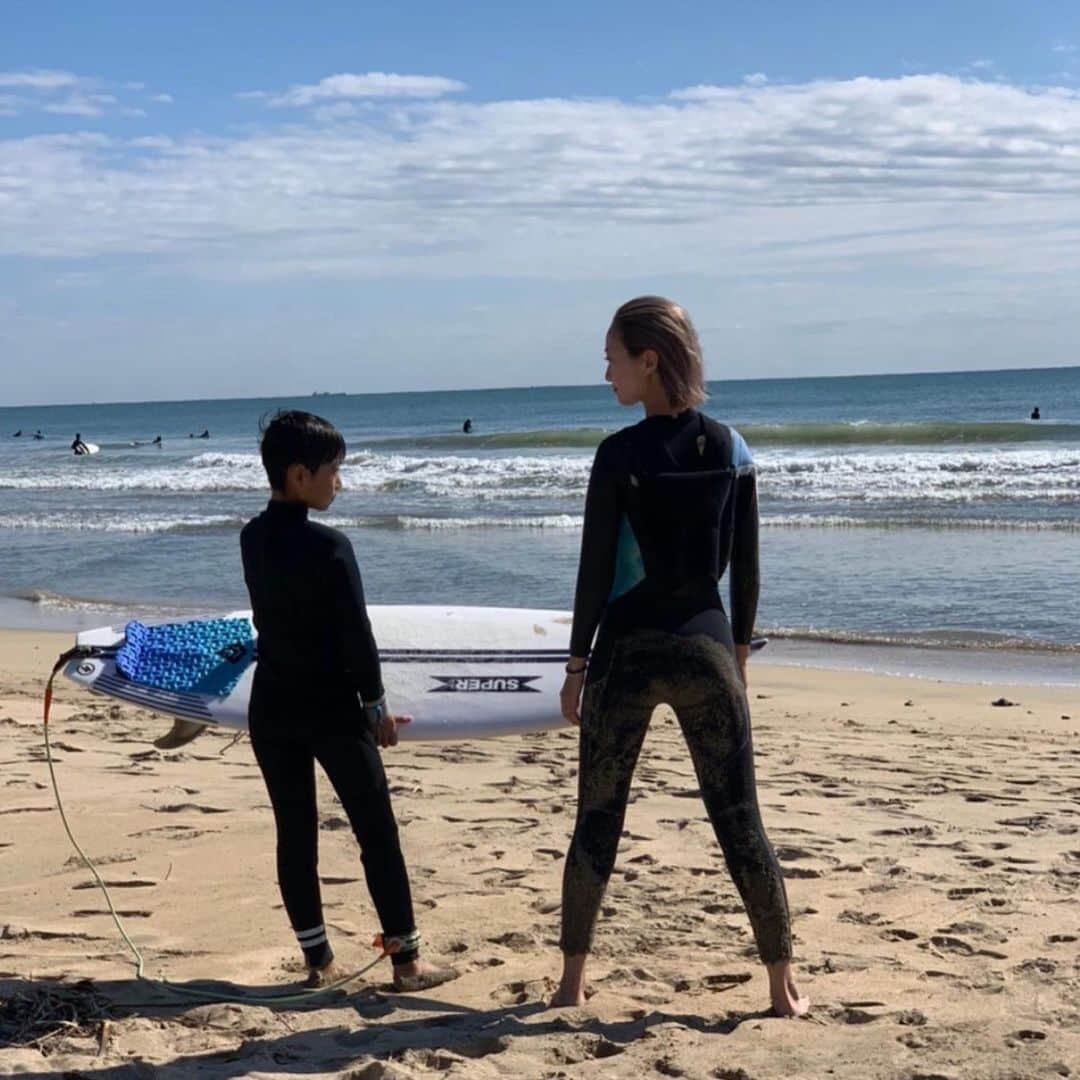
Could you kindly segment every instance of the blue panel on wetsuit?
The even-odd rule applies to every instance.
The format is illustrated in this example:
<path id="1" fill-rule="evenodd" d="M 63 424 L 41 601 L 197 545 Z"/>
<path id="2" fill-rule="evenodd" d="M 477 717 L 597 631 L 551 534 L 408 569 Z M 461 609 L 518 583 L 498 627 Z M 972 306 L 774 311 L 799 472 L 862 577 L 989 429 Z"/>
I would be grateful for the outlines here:
<path id="1" fill-rule="evenodd" d="M 732 441 L 732 454 L 731 465 L 738 472 L 742 472 L 752 470 L 754 466 L 754 460 L 744 439 L 734 428 L 729 428 Z"/>
<path id="2" fill-rule="evenodd" d="M 646 574 L 642 554 L 628 517 L 624 513 L 621 517 L 617 543 L 614 578 L 609 598 L 609 603 L 625 594 L 645 580 Z"/>

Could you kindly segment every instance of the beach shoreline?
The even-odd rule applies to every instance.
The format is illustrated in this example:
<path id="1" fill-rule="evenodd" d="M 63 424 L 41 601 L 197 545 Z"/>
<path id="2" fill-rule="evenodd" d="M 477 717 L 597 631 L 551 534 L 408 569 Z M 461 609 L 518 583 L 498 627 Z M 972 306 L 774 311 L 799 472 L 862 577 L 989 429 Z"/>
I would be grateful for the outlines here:
<path id="1" fill-rule="evenodd" d="M 139 984 L 102 900 L 63 834 L 43 759 L 39 704 L 45 678 L 69 633 L 0 631 L 0 735 L 4 749 L 0 851 L 0 1003 L 83 980 L 105 999 L 126 1004 L 107 1022 L 59 1029 L 39 1044 L 0 1047 L 0 1071 L 115 1076 L 118 1069 L 154 1069 L 159 1077 L 291 1076 L 301 1058 L 305 1075 L 366 1078 L 681 1075 L 689 1078 L 811 1076 L 854 1078 L 1043 1076 L 1080 1057 L 1075 906 L 1080 867 L 1075 691 L 1065 687 L 949 683 L 754 662 L 750 689 L 762 813 L 788 880 L 800 985 L 815 1003 L 808 1022 L 772 1021 L 745 916 L 713 840 L 674 718 L 659 709 L 646 742 L 591 967 L 594 995 L 584 1009 L 544 1010 L 558 971 L 558 906 L 561 870 L 575 805 L 576 741 L 573 731 L 472 743 L 409 744 L 385 755 L 426 948 L 462 970 L 462 978 L 422 998 L 389 995 L 382 967 L 360 981 L 350 996 L 305 1009 L 246 1004 L 177 1006 L 150 984 Z M 97 862 L 151 975 L 274 992 L 295 988 L 300 971 L 274 880 L 272 815 L 247 740 L 212 730 L 177 752 L 161 753 L 150 744 L 170 723 L 59 682 L 51 729 L 61 790 L 73 830 Z M 320 784 L 321 864 L 327 919 L 339 957 L 350 968 L 368 962 L 375 923 L 352 838 L 326 785 Z"/>

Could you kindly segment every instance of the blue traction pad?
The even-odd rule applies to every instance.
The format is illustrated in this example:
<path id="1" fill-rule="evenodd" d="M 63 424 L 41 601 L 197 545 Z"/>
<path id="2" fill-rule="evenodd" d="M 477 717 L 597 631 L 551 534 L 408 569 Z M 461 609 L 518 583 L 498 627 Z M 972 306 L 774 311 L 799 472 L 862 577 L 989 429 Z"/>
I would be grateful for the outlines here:
<path id="1" fill-rule="evenodd" d="M 257 656 L 250 621 L 240 618 L 222 618 L 149 626 L 137 621 L 129 622 L 125 628 L 125 642 L 118 652 L 115 661 L 117 669 L 133 683 L 175 692 L 183 691 L 223 697 L 233 690 L 246 670 Z"/>

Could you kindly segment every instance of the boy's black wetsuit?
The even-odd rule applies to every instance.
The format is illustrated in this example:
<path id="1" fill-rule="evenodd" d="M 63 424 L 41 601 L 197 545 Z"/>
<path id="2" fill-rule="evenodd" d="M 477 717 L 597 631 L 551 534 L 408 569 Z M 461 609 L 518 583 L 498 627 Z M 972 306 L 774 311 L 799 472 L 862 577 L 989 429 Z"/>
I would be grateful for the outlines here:
<path id="1" fill-rule="evenodd" d="M 572 955 L 588 952 L 602 896 L 614 864 L 632 777 L 651 714 L 660 702 L 674 707 L 692 757 L 705 804 L 730 871 L 750 917 L 761 957 L 766 963 L 791 958 L 789 913 L 781 871 L 763 828 L 757 802 L 748 705 L 735 660 L 734 645 L 750 643 L 759 591 L 756 480 L 752 458 L 739 434 L 691 409 L 675 417 L 653 416 L 606 439 L 598 449 L 589 484 L 570 652 L 584 658 L 595 636 L 583 698 L 577 820 L 564 872 L 562 949 Z M 728 621 L 717 585 L 730 564 L 732 623 Z"/>
<path id="2" fill-rule="evenodd" d="M 383 695 L 379 658 L 367 616 L 360 574 L 349 539 L 335 530 L 309 521 L 305 505 L 272 500 L 265 511 L 247 524 L 240 535 L 243 564 L 258 636 L 258 655 L 249 710 L 249 728 L 254 751 L 266 782 L 276 819 L 278 878 L 286 910 L 309 965 L 320 968 L 332 958 L 323 920 L 317 865 L 318 820 L 316 807 L 314 761 L 320 762 L 342 803 L 360 846 L 367 883 L 386 938 L 407 936 L 415 930 L 409 884 L 380 754 L 360 701 L 377 702 Z M 395 965 L 415 959 L 415 948 L 393 955 Z"/>

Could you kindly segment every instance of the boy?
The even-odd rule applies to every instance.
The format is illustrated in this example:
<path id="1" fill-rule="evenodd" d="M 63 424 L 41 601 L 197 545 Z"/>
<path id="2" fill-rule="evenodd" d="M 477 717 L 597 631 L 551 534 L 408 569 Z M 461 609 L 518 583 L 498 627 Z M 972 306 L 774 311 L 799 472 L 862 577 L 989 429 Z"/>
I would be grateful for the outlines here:
<path id="1" fill-rule="evenodd" d="M 378 654 L 366 610 L 361 579 L 350 542 L 339 531 L 308 521 L 308 510 L 327 510 L 341 486 L 339 471 L 346 450 L 342 436 L 329 422 L 303 411 L 278 412 L 262 432 L 261 455 L 272 492 L 267 509 L 248 523 L 241 532 L 243 567 L 259 638 L 249 715 L 250 740 L 269 792 L 277 828 L 277 869 L 284 905 L 307 963 L 309 987 L 324 986 L 339 977 L 324 925 L 317 868 L 317 820 L 314 762 L 319 762 L 337 792 L 358 841 L 368 887 L 382 926 L 384 943 L 400 946 L 392 956 L 395 990 L 417 991 L 448 981 L 457 972 L 425 965 L 420 958 L 409 884 L 379 749 L 397 744 L 397 725 L 411 718 L 394 716 L 386 705 Z"/>

